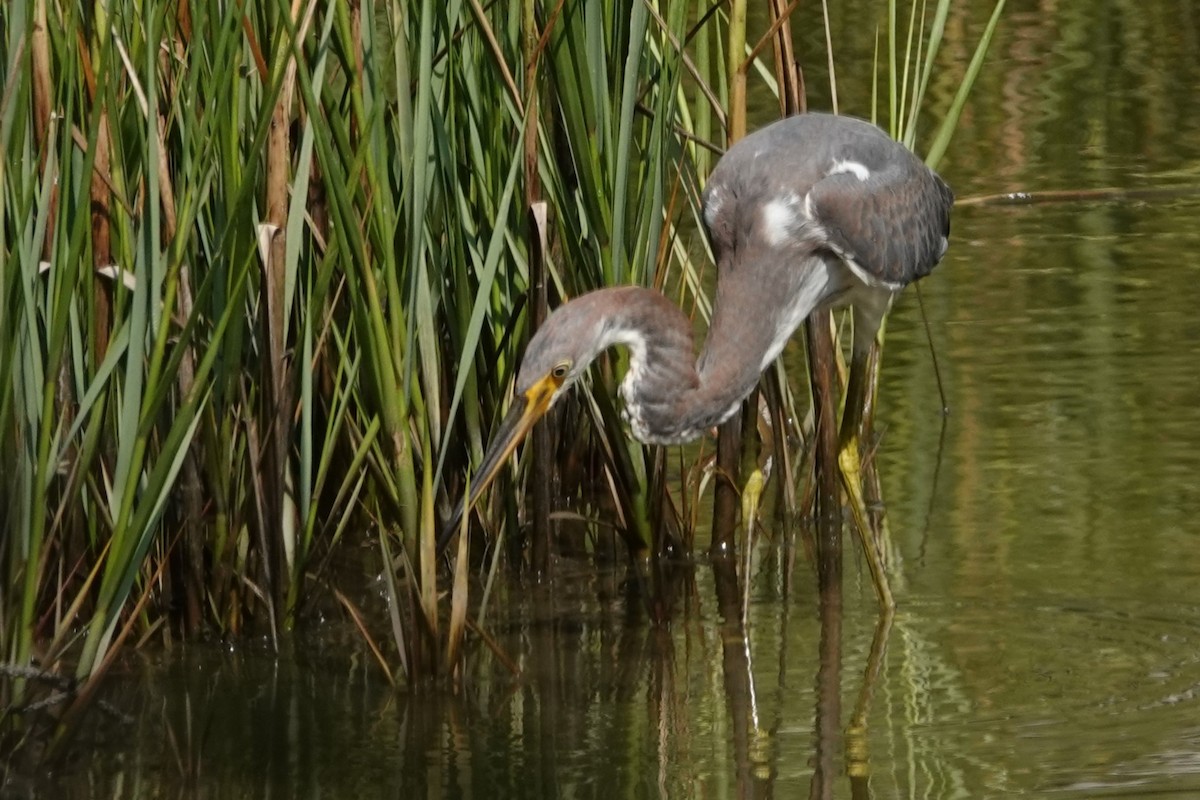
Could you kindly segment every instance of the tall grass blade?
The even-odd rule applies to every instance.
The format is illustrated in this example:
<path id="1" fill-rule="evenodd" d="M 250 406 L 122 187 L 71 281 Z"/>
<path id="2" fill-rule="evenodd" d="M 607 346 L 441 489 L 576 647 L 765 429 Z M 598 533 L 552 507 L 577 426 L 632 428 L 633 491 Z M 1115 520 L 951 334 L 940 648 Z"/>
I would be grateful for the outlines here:
<path id="1" fill-rule="evenodd" d="M 932 167 L 936 167 L 947 150 L 963 108 L 969 95 L 970 90 L 981 71 L 993 36 L 998 26 L 1007 0 L 997 0 L 992 13 L 949 108 L 926 153 L 925 162 Z"/>

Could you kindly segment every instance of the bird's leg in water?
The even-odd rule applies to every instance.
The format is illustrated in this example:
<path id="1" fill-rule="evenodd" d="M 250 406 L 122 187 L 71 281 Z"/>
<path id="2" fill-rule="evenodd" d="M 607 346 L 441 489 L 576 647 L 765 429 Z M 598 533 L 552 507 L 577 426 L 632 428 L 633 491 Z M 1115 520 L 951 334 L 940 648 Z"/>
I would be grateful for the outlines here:
<path id="1" fill-rule="evenodd" d="M 846 390 L 843 414 L 839 436 L 839 447 L 856 446 L 861 465 L 860 481 L 869 514 L 869 519 L 878 539 L 885 521 L 882 512 L 882 498 L 877 467 L 874 456 L 877 439 L 874 435 L 873 421 L 876 405 L 882 348 L 882 328 L 862 355 L 855 353 Z"/>
<path id="2" fill-rule="evenodd" d="M 867 347 L 855 346 L 846 389 L 842 420 L 839 435 L 839 446 L 845 448 L 853 439 L 860 449 L 858 454 L 863 455 L 863 447 L 871 437 L 882 347 L 882 327 Z M 856 315 L 856 325 L 860 321 Z"/>
<path id="3" fill-rule="evenodd" d="M 743 627 L 748 625 L 749 592 L 750 592 L 752 555 L 755 530 L 759 512 L 764 483 L 764 477 L 761 470 L 755 469 L 748 478 L 742 492 L 742 520 L 745 527 L 745 544 L 743 556 L 742 581 L 743 594 L 741 611 Z"/>
<path id="4" fill-rule="evenodd" d="M 870 436 L 877 385 L 882 327 L 877 325 L 872 337 L 857 335 L 848 377 L 839 436 L 839 465 L 856 529 L 860 538 L 879 600 L 884 612 L 890 615 L 894 605 L 881 548 L 882 543 L 870 523 L 863 489 L 865 485 L 862 461 L 862 441 Z M 855 313 L 855 325 L 867 322 L 862 315 Z"/>
<path id="5" fill-rule="evenodd" d="M 871 434 L 878 387 L 878 378 L 887 314 L 897 294 L 884 291 L 871 290 L 862 292 L 859 301 L 852 307 L 853 329 L 852 359 L 844 397 L 843 413 L 839 434 L 839 446 L 845 448 L 852 440 L 857 442 L 859 458 L 864 458 L 871 443 Z"/>
<path id="6" fill-rule="evenodd" d="M 876 457 L 880 439 L 874 432 L 874 415 L 878 393 L 881 354 L 883 348 L 882 333 L 878 333 L 870 351 L 870 358 L 866 371 L 867 387 L 862 405 L 863 415 L 859 427 L 860 479 L 869 529 L 880 552 L 884 553 L 891 540 L 883 499 L 878 464 Z M 884 557 L 885 570 L 889 560 Z"/>
<path id="7" fill-rule="evenodd" d="M 740 410 L 718 428 L 717 453 L 716 465 L 718 473 L 714 482 L 713 526 L 710 548 L 710 556 L 721 556 L 733 553 L 739 503 L 739 478 L 742 447 L 742 423 Z"/>
<path id="8" fill-rule="evenodd" d="M 890 616 L 894 610 L 895 606 L 879 543 L 874 535 L 868 521 L 862 489 L 861 468 L 856 442 L 852 441 L 849 446 L 840 447 L 839 460 L 843 483 L 854 520 L 855 529 L 858 533 L 883 613 Z"/>

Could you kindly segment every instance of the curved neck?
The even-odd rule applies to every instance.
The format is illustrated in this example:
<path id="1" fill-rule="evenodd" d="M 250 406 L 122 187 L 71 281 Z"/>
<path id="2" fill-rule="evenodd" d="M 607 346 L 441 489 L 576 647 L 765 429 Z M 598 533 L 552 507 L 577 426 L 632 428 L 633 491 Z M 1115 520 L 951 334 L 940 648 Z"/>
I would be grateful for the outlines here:
<path id="1" fill-rule="evenodd" d="M 614 345 L 624 345 L 629 351 L 629 368 L 620 388 L 625 417 L 637 439 L 652 444 L 677 444 L 694 440 L 726 420 L 753 389 L 761 372 L 759 354 L 771 348 L 774 325 L 756 324 L 747 342 L 745 325 L 732 339 L 726 332 L 726 318 L 718 311 L 701 356 L 697 360 L 691 321 L 660 292 L 637 287 L 599 290 L 616 310 L 604 319 L 594 355 Z M 738 350 L 746 344 L 755 355 L 749 360 L 738 357 Z"/>
<path id="2" fill-rule="evenodd" d="M 580 321 L 594 328 L 588 362 L 613 345 L 627 346 L 631 363 L 619 390 L 625 403 L 624 415 L 637 439 L 653 444 L 676 444 L 696 439 L 729 418 L 755 386 L 764 368 L 776 357 L 801 321 L 811 312 L 825 287 L 825 280 L 816 280 L 782 307 L 763 309 L 761 287 L 741 287 L 719 280 L 717 308 L 701 354 L 697 359 L 691 321 L 660 292 L 640 287 L 623 287 L 598 290 L 570 301 L 563 309 L 572 308 Z"/>

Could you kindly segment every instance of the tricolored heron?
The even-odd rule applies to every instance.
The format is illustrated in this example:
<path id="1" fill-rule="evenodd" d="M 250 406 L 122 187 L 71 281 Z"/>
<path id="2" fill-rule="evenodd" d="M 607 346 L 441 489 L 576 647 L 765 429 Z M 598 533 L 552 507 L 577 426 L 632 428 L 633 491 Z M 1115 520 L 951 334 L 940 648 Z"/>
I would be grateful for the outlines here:
<path id="1" fill-rule="evenodd" d="M 531 338 L 519 369 L 512 405 L 484 457 L 469 493 L 439 537 L 439 551 L 530 429 L 604 350 L 619 344 L 629 349 L 629 367 L 620 388 L 626 418 L 636 439 L 652 444 L 676 444 L 695 439 L 731 417 L 799 326 L 815 309 L 855 307 L 850 393 L 864 390 L 863 373 L 880 324 L 898 291 L 929 273 L 947 250 L 953 194 L 944 181 L 903 146 L 870 123 L 853 118 L 812 113 L 781 120 L 741 139 L 717 162 L 703 194 L 703 214 L 719 272 L 712 322 L 700 355 L 696 359 L 690 320 L 660 293 L 641 287 L 605 288 L 582 295 L 560 306 Z"/>

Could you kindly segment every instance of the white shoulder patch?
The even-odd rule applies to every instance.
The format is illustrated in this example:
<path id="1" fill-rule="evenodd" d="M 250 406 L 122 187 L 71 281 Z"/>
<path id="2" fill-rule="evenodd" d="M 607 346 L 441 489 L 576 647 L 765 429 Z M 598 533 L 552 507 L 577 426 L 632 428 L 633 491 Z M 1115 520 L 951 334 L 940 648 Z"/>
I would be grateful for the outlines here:
<path id="1" fill-rule="evenodd" d="M 710 230 L 713 228 L 716 218 L 720 213 L 723 201 L 723 197 L 719 188 L 713 188 L 707 198 L 707 202 L 704 209 L 704 218 Z"/>
<path id="2" fill-rule="evenodd" d="M 794 194 L 787 194 L 773 200 L 764 205 L 762 213 L 763 230 L 767 241 L 771 246 L 778 246 L 784 243 L 793 236 L 793 232 L 799 223 L 798 214 L 799 198 Z"/>
<path id="3" fill-rule="evenodd" d="M 870 171 L 866 166 L 859 162 L 851 160 L 835 160 L 831 169 L 829 175 L 848 173 L 854 175 L 859 181 L 866 181 L 870 176 Z"/>

